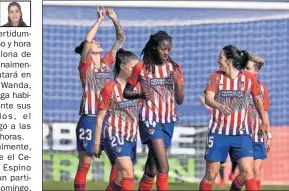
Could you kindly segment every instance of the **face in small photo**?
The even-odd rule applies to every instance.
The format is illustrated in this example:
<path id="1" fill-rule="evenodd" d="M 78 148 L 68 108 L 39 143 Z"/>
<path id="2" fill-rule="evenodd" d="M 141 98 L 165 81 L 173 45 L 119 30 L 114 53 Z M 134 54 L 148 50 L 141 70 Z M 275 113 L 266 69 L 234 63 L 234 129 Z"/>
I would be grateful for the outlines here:
<path id="1" fill-rule="evenodd" d="M 28 27 L 30 24 L 30 2 L 2 2 L 1 5 L 1 25 L 4 27 Z M 7 18 L 6 22 L 5 19 L 5 18 Z M 29 22 L 29 24 L 25 23 L 28 22 Z M 5 15 L 3 14 L 8 13 Z M 4 6 L 7 5 L 9 6 Z M 5 9 L 6 7 L 6 11 Z"/>

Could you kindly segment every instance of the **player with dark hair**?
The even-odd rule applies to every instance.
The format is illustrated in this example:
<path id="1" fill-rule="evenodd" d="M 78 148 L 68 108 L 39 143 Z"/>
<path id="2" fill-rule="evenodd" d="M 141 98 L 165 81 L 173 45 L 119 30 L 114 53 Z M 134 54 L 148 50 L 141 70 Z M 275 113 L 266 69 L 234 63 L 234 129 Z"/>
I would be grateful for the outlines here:
<path id="1" fill-rule="evenodd" d="M 260 176 L 263 163 L 263 160 L 267 158 L 267 152 L 271 149 L 271 144 L 272 136 L 269 130 L 269 119 L 268 112 L 270 105 L 269 96 L 267 86 L 263 82 L 259 82 L 260 84 L 264 106 L 266 123 L 268 124 L 266 146 L 264 142 L 264 137 L 259 135 L 258 132 L 261 121 L 259 116 L 254 105 L 252 98 L 250 98 L 249 111 L 250 119 L 253 129 L 252 139 L 253 143 L 254 161 L 254 173 L 257 184 L 257 189 L 261 191 L 261 185 Z M 249 61 L 246 67 L 247 71 L 252 73 L 257 76 L 259 73 L 265 62 L 261 57 L 255 56 L 250 56 Z M 239 174 L 234 180 L 231 186 L 231 190 L 241 190 L 243 185 L 245 184 L 244 179 Z"/>
<path id="2" fill-rule="evenodd" d="M 133 70 L 132 74 L 128 79 L 124 92 L 124 97 L 128 99 L 143 99 L 143 103 L 140 112 L 140 118 L 139 127 L 141 140 L 143 144 L 147 144 L 149 151 L 144 174 L 140 182 L 139 189 L 140 191 L 144 191 L 152 190 L 155 175 L 157 175 L 157 190 L 168 190 L 168 178 L 169 166 L 166 152 L 171 143 L 174 129 L 174 125 L 177 120 L 177 114 L 175 106 L 175 101 L 180 105 L 182 104 L 184 99 L 183 86 L 184 84 L 181 66 L 170 58 L 172 39 L 165 31 L 159 31 L 151 36 L 142 51 L 143 61 L 137 64 Z M 133 91 L 134 87 L 140 82 L 143 92 L 140 94 Z"/>
<path id="3" fill-rule="evenodd" d="M 220 164 L 225 162 L 228 154 L 229 153 L 231 160 L 238 163 L 240 174 L 245 179 L 246 190 L 257 190 L 257 186 L 253 170 L 253 148 L 251 139 L 252 129 L 248 119 L 249 97 L 252 96 L 254 104 L 262 122 L 258 133 L 263 134 L 267 129 L 267 125 L 259 83 L 258 82 L 256 76 L 242 69 L 246 66 L 249 58 L 249 53 L 234 46 L 229 45 L 224 47 L 220 53 L 218 62 L 220 70 L 211 74 L 210 79 L 205 90 L 206 98 L 206 104 L 214 109 L 213 110 L 209 124 L 209 128 L 207 148 L 205 156 L 206 161 L 206 173 L 200 184 L 199 190 L 211 190 L 216 177 L 220 168 Z"/>
<path id="4" fill-rule="evenodd" d="M 226 186 L 225 185 L 225 179 L 224 172 L 225 164 L 227 163 L 222 163 L 224 164 L 221 164 L 219 172 L 220 178 L 219 186 L 222 187 Z M 236 169 L 238 165 L 239 164 L 235 161 L 231 161 L 231 171 L 229 175 L 229 178 L 232 182 L 236 176 Z M 213 111 L 213 109 L 205 104 L 205 94 L 203 94 L 199 99 L 201 104 L 206 108 L 209 114 L 211 114 Z"/>
<path id="5" fill-rule="evenodd" d="M 134 186 L 134 177 L 133 158 L 135 158 L 136 148 L 136 142 L 138 126 L 138 100 L 128 100 L 124 99 L 122 94 L 129 76 L 130 76 L 134 66 L 138 63 L 138 57 L 132 52 L 121 49 L 117 52 L 114 70 L 115 77 L 101 90 L 101 100 L 98 113 L 95 135 L 95 142 L 94 151 L 95 155 L 99 155 L 101 151 L 101 141 L 102 127 L 104 124 L 104 149 L 111 162 L 116 164 L 117 168 L 117 180 L 110 183 L 106 190 L 116 191 L 121 189 L 123 191 L 132 191 Z M 135 87 L 134 91 L 137 93 L 139 92 Z M 118 180 L 122 180 L 119 183 Z"/>
<path id="6" fill-rule="evenodd" d="M 92 162 L 94 145 L 94 130 L 96 121 L 96 117 L 98 113 L 99 93 L 104 86 L 111 78 L 111 66 L 114 62 L 116 53 L 122 46 L 125 40 L 125 36 L 116 14 L 112 8 L 107 10 L 98 8 L 97 12 L 98 18 L 96 22 L 88 32 L 84 41 L 79 46 L 75 48 L 75 53 L 81 54 L 81 58 L 78 69 L 80 74 L 80 78 L 82 87 L 82 97 L 79 114 L 81 115 L 76 128 L 77 146 L 79 161 L 78 169 L 74 181 L 74 186 L 76 191 L 81 191 L 86 190 L 86 177 Z M 100 43 L 93 40 L 105 15 L 106 15 L 113 21 L 116 31 L 116 40 L 111 50 L 102 59 L 101 56 L 103 50 L 100 45 Z M 110 182 L 114 179 L 116 172 L 116 167 L 113 165 L 111 173 Z"/>

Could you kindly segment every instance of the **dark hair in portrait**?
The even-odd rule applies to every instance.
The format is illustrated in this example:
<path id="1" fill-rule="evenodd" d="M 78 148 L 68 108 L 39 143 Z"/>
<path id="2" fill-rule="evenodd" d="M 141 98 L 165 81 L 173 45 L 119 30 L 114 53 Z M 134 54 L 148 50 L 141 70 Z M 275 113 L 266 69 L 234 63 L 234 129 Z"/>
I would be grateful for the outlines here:
<path id="1" fill-rule="evenodd" d="M 27 27 L 27 25 L 23 20 L 21 7 L 19 3 L 15 2 L 11 2 L 8 6 L 8 22 L 2 27 Z"/>

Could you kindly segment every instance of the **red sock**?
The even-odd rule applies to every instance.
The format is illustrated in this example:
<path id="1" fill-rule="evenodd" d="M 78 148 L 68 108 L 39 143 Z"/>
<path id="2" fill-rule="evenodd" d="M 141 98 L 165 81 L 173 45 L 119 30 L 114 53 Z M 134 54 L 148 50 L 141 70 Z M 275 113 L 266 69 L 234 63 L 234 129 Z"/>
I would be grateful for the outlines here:
<path id="1" fill-rule="evenodd" d="M 106 188 L 105 191 L 120 191 L 121 189 L 121 185 L 114 180 L 112 180 Z"/>
<path id="2" fill-rule="evenodd" d="M 139 184 L 139 191 L 151 191 L 153 189 L 154 181 L 154 177 L 150 177 L 144 174 Z"/>
<path id="3" fill-rule="evenodd" d="M 168 173 L 158 173 L 157 176 L 157 183 L 156 181 L 157 185 L 157 190 L 160 191 L 165 191 L 169 190 L 168 179 Z"/>
<path id="4" fill-rule="evenodd" d="M 256 180 L 258 190 L 261 191 L 261 181 L 260 180 Z"/>
<path id="5" fill-rule="evenodd" d="M 231 191 L 238 191 L 242 190 L 242 188 L 245 184 L 240 177 L 241 176 L 236 176 L 231 185 L 230 190 Z"/>
<path id="6" fill-rule="evenodd" d="M 122 191 L 133 191 L 134 189 L 134 178 L 132 177 L 123 177 L 122 179 L 122 183 L 121 185 Z"/>
<path id="7" fill-rule="evenodd" d="M 87 174 L 89 170 L 90 166 L 90 164 L 80 164 L 78 167 L 77 174 L 76 172 L 74 183 L 74 190 L 77 191 L 85 191 L 86 189 L 86 182 Z"/>
<path id="8" fill-rule="evenodd" d="M 203 180 L 202 180 L 199 187 L 199 191 L 211 191 L 213 186 L 213 185 L 208 183 Z"/>
<path id="9" fill-rule="evenodd" d="M 245 182 L 246 191 L 254 191 L 258 190 L 257 184 L 255 179 L 253 178 L 248 180 Z"/>
<path id="10" fill-rule="evenodd" d="M 115 180 L 117 169 L 116 164 L 113 164 L 111 169 L 109 183 L 113 182 Z"/>

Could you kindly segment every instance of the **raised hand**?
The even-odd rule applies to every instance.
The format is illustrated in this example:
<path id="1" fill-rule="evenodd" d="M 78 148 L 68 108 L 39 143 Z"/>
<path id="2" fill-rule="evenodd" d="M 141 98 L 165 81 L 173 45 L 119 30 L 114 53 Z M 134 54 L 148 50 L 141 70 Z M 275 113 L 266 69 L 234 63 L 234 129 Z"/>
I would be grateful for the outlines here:
<path id="1" fill-rule="evenodd" d="M 117 15 L 113 9 L 107 9 L 106 12 L 107 16 L 111 19 L 114 20 L 118 19 Z"/>
<path id="2" fill-rule="evenodd" d="M 98 19 L 99 22 L 102 22 L 106 13 L 106 11 L 104 7 L 101 7 L 101 9 L 98 5 L 97 7 L 97 11 Z"/>

